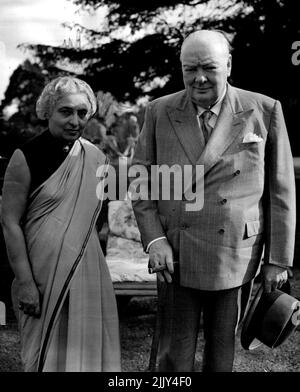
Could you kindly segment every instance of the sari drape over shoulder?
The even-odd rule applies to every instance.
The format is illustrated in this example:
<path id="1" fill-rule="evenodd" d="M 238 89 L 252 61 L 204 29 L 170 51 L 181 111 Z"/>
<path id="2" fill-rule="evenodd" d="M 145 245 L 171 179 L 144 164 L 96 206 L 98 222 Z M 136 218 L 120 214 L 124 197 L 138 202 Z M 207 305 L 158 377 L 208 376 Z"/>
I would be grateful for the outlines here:
<path id="1" fill-rule="evenodd" d="M 21 355 L 26 371 L 72 371 L 76 372 L 93 371 L 120 371 L 120 348 L 117 307 L 110 275 L 100 245 L 95 225 L 102 203 L 104 176 L 108 166 L 104 154 L 91 143 L 80 138 L 74 144 L 69 154 L 59 168 L 41 185 L 30 195 L 28 208 L 24 223 L 24 232 L 33 275 L 42 298 L 42 310 L 40 319 L 30 317 L 21 312 L 19 320 L 21 335 Z"/>

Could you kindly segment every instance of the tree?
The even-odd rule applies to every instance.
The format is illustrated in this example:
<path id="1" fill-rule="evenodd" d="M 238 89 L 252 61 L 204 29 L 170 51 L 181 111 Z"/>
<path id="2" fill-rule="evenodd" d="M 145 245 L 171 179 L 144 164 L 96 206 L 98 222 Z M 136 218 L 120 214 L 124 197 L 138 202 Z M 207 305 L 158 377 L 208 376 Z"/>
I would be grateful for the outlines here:
<path id="1" fill-rule="evenodd" d="M 286 117 L 294 154 L 300 156 L 300 148 L 296 142 L 299 103 L 298 93 L 300 81 L 299 67 L 293 65 L 291 58 L 293 53 L 291 47 L 293 42 L 299 39 L 298 6 L 297 1 L 275 0 L 184 0 L 183 1 L 157 0 L 146 2 L 135 0 L 71 0 L 84 10 L 92 11 L 101 8 L 107 10 L 106 21 L 95 31 L 79 25 L 68 26 L 78 30 L 81 35 L 81 46 L 65 45 L 61 47 L 54 47 L 42 45 L 27 45 L 27 49 L 34 57 L 35 65 L 45 72 L 51 69 L 52 75 L 65 72 L 76 74 L 90 84 L 95 91 L 109 92 L 120 102 L 137 103 L 142 98 L 146 100 L 174 92 L 183 88 L 179 55 L 180 44 L 185 36 L 194 29 L 205 28 L 223 29 L 232 40 L 233 54 L 233 69 L 231 81 L 234 85 L 254 91 L 260 92 L 281 100 Z"/>
<path id="2" fill-rule="evenodd" d="M 236 7 L 234 1 L 225 0 L 219 1 L 200 0 L 170 1 L 165 0 L 149 2 L 130 1 L 92 0 L 73 0 L 77 5 L 81 5 L 83 9 L 96 9 L 100 7 L 107 7 L 106 23 L 102 24 L 97 31 L 77 25 L 69 26 L 81 32 L 83 47 L 53 47 L 42 45 L 26 45 L 42 67 L 50 64 L 54 67 L 59 67 L 62 62 L 71 67 L 77 65 L 82 66 L 82 72 L 78 74 L 91 85 L 96 92 L 100 90 L 111 93 L 119 101 L 127 101 L 134 103 L 140 98 L 147 97 L 151 99 L 165 94 L 183 88 L 179 55 L 180 44 L 185 36 L 196 27 L 204 27 L 213 24 L 217 27 L 221 27 L 223 18 L 232 13 Z M 208 4 L 214 4 L 214 8 Z"/>
<path id="3" fill-rule="evenodd" d="M 2 115 L 1 138 L 3 141 L 1 144 L 1 154 L 5 156 L 9 156 L 19 143 L 29 137 L 37 121 L 35 115 L 34 104 L 41 86 L 44 82 L 44 75 L 39 67 L 30 63 L 31 62 L 27 60 L 15 70 L 11 76 L 9 85 L 6 91 L 4 100 L 2 101 L 1 108 Z M 14 108 L 18 109 L 10 116 L 9 121 L 5 121 L 7 111 Z"/>
<path id="4" fill-rule="evenodd" d="M 54 76 L 59 75 L 59 70 L 50 67 L 42 68 L 39 64 L 31 62 L 30 60 L 26 60 L 11 74 L 9 85 L 5 93 L 5 97 L 0 106 L 1 124 L 1 144 L 0 155 L 9 156 L 18 145 L 45 129 L 45 122 L 40 121 L 37 117 L 35 111 L 35 104 L 40 93 L 45 84 Z M 11 109 L 15 109 L 8 122 L 6 119 L 7 113 Z"/>
<path id="5" fill-rule="evenodd" d="M 0 116 L 13 104 L 17 107 L 17 112 L 10 117 L 9 122 L 4 122 L 3 129 L 8 143 L 3 144 L 9 146 L 7 155 L 21 142 L 43 129 L 43 125 L 36 117 L 34 108 L 36 100 L 44 84 L 53 77 L 64 74 L 71 74 L 76 75 L 89 83 L 95 91 L 109 92 L 120 102 L 136 103 L 139 98 L 150 99 L 183 88 L 179 59 L 178 49 L 185 33 L 192 29 L 192 25 L 186 26 L 188 20 L 200 20 L 203 15 L 203 21 L 210 16 L 207 10 L 205 18 L 203 14 L 207 0 L 195 1 L 187 0 L 180 3 L 168 1 L 156 1 L 149 3 L 134 1 L 122 2 L 114 1 L 81 1 L 73 1 L 86 9 L 94 9 L 98 7 L 108 7 L 107 24 L 101 25 L 98 31 L 91 30 L 81 26 L 68 26 L 80 32 L 80 41 L 85 42 L 83 46 L 70 42 L 66 42 L 60 47 L 55 47 L 43 45 L 19 45 L 26 48 L 32 60 L 26 60 L 13 74 L 0 109 Z M 174 19 L 174 12 L 178 15 Z M 224 4 L 223 9 L 229 6 Z M 195 16 L 191 15 L 192 9 Z"/>
<path id="6" fill-rule="evenodd" d="M 224 29 L 228 32 L 238 32 L 234 36 L 232 43 L 234 49 L 233 54 L 233 65 L 232 80 L 236 86 L 265 94 L 281 101 L 284 112 L 294 157 L 300 155 L 300 146 L 297 142 L 298 130 L 298 122 L 300 106 L 300 66 L 295 66 L 292 61 L 293 52 L 292 47 L 293 42 L 300 39 L 300 27 L 298 19 L 300 9 L 298 1 L 274 0 L 243 0 L 245 12 L 224 21 Z"/>
<path id="7" fill-rule="evenodd" d="M 300 146 L 297 142 L 298 130 L 298 114 L 300 107 L 300 65 L 293 64 L 292 59 L 293 52 L 292 48 L 293 42 L 299 40 L 300 28 L 298 18 L 300 7 L 298 1 L 276 0 L 188 1 L 175 2 L 168 0 L 156 0 L 150 4 L 136 0 L 73 0 L 76 4 L 93 9 L 106 5 L 108 9 L 107 36 L 127 27 L 134 36 L 141 28 L 148 29 L 148 34 L 132 42 L 116 42 L 110 67 L 103 69 L 99 68 L 99 64 L 108 57 L 114 41 L 107 44 L 98 53 L 100 61 L 95 61 L 88 70 L 91 76 L 100 75 L 98 81 L 102 83 L 101 76 L 103 71 L 108 82 L 116 69 L 120 98 L 124 98 L 122 94 L 122 79 L 127 76 L 126 98 L 135 99 L 140 95 L 145 95 L 145 85 L 150 99 L 181 89 L 182 85 L 178 50 L 183 37 L 196 28 L 208 28 L 223 29 L 232 38 L 233 56 L 233 70 L 231 80 L 234 85 L 271 96 L 280 100 L 283 106 L 294 155 L 300 155 Z M 89 32 L 91 37 L 96 41 L 100 36 L 95 32 Z M 157 77 L 165 82 L 160 86 L 154 83 Z M 175 24 L 170 17 L 172 13 L 177 15 Z M 122 64 L 120 71 L 118 67 L 114 69 L 114 64 Z M 117 46 L 125 48 L 118 52 Z M 140 58 L 139 62 L 132 60 Z"/>

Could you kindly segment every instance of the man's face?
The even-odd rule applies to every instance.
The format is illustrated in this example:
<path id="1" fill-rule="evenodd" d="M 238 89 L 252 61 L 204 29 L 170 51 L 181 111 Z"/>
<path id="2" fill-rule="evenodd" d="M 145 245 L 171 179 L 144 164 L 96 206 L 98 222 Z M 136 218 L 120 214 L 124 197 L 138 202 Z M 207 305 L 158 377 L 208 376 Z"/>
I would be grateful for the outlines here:
<path id="1" fill-rule="evenodd" d="M 89 104 L 88 100 L 85 94 L 79 93 L 74 94 L 68 94 L 63 97 L 57 102 L 55 106 L 52 114 L 49 119 L 49 129 L 52 135 L 60 139 L 71 142 L 75 141 L 76 139 L 80 137 L 86 124 L 88 120 L 88 116 Z"/>
<path id="2" fill-rule="evenodd" d="M 214 104 L 221 96 L 224 91 L 227 80 L 231 70 L 231 56 L 228 51 L 224 42 L 216 40 L 208 40 L 194 39 L 186 43 L 183 48 L 181 57 L 183 77 L 185 87 L 193 102 L 197 105 L 207 108 Z"/>

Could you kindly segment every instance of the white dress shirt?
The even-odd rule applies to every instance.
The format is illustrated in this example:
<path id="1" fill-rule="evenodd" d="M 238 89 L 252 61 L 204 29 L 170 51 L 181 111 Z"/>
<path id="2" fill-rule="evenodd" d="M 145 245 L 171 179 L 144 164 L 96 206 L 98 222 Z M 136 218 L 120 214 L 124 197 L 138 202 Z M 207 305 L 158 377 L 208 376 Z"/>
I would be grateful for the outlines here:
<path id="1" fill-rule="evenodd" d="M 208 120 L 208 125 L 213 129 L 215 126 L 221 109 L 222 103 L 224 99 L 227 90 L 227 86 L 226 86 L 223 93 L 220 98 L 212 107 L 206 108 L 197 105 L 197 119 L 199 124 L 200 130 L 201 128 L 201 124 L 199 118 L 202 114 L 204 112 L 208 110 L 212 112 L 213 113 L 209 121 Z"/>

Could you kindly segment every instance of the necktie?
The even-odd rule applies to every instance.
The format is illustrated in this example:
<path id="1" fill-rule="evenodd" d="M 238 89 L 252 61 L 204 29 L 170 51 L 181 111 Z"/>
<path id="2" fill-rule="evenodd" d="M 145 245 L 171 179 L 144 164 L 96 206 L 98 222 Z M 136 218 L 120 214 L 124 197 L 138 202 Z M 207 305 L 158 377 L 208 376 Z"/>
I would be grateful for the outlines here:
<path id="1" fill-rule="evenodd" d="M 205 141 L 205 143 L 207 143 L 211 133 L 212 129 L 213 128 L 209 125 L 209 121 L 211 117 L 213 114 L 213 112 L 209 110 L 205 110 L 200 116 L 200 118 L 201 126 Z"/>

